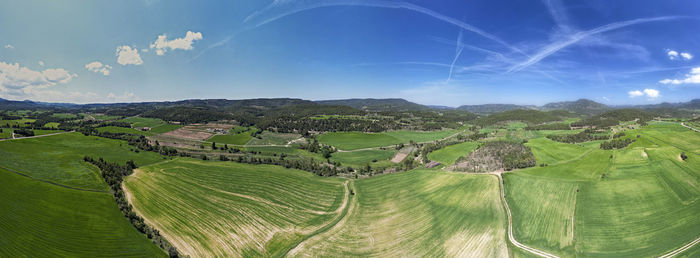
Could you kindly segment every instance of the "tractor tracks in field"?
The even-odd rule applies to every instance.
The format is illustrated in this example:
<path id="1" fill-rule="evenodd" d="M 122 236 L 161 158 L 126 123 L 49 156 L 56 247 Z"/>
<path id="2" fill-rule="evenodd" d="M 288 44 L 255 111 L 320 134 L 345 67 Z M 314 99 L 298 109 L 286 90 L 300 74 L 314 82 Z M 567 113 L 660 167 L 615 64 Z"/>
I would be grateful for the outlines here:
<path id="1" fill-rule="evenodd" d="M 357 193 L 354 189 L 354 184 L 352 180 L 347 180 L 344 185 L 345 192 L 343 202 L 337 210 L 338 214 L 333 220 L 326 224 L 322 226 L 310 234 L 306 235 L 301 239 L 294 245 L 289 247 L 282 256 L 293 256 L 303 249 L 306 243 L 313 238 L 321 235 L 333 229 L 342 227 L 347 219 L 347 215 L 351 210 L 354 203 L 354 193 Z"/>
<path id="2" fill-rule="evenodd" d="M 515 246 L 521 249 L 531 253 L 542 257 L 553 258 L 558 258 L 558 256 L 546 252 L 541 250 L 524 245 L 517 241 L 514 236 L 513 232 L 513 228 L 512 221 L 513 221 L 511 211 L 505 197 L 505 190 L 503 179 L 501 173 L 493 173 L 498 177 L 501 195 L 501 199 L 507 212 L 508 220 L 508 238 L 511 243 Z"/>
<path id="3" fill-rule="evenodd" d="M 697 244 L 700 243 L 700 237 L 679 248 L 669 252 L 663 255 L 659 256 L 659 258 L 668 258 L 673 257 L 691 248 Z"/>

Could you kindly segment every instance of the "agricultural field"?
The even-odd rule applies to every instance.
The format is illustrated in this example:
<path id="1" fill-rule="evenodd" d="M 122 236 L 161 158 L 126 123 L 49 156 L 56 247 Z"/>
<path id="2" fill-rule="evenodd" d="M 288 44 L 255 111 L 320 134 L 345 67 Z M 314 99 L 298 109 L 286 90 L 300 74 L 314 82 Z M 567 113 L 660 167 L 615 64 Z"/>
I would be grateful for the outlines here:
<path id="1" fill-rule="evenodd" d="M 53 117 L 66 119 L 70 119 L 77 118 L 78 116 L 74 114 L 68 113 L 55 113 L 51 115 Z"/>
<path id="2" fill-rule="evenodd" d="M 700 156 L 692 152 L 696 146 L 689 144 L 700 139 L 700 134 L 688 134 L 689 130 L 677 124 L 657 124 L 625 132 L 637 141 L 624 149 L 603 151 L 593 145 L 583 146 L 548 142 L 544 139 L 535 139 L 528 142 L 537 158 L 549 162 L 550 166 L 532 168 L 504 175 L 506 195 L 514 216 L 514 235 L 520 242 L 545 251 L 565 256 L 597 255 L 608 256 L 656 256 L 677 248 L 697 238 L 700 231 L 700 219 L 697 215 L 700 205 L 697 200 L 700 196 Z M 690 157 L 685 162 L 679 156 L 682 151 Z M 686 142 L 675 141 L 682 134 Z"/>
<path id="3" fill-rule="evenodd" d="M 170 124 L 160 119 L 153 118 L 135 117 L 131 117 L 123 119 L 119 120 L 119 121 L 131 123 L 134 128 L 140 128 L 147 127 L 152 128 L 148 132 L 152 135 L 164 133 L 172 131 L 182 127 L 182 125 Z"/>
<path id="4" fill-rule="evenodd" d="M 90 192 L 70 189 L 31 179 L 0 168 L 0 207 L 4 207 L 0 213 L 0 256 L 7 257 L 20 257 L 29 256 L 44 257 L 73 256 L 94 257 L 101 256 L 166 257 L 165 253 L 139 232 L 123 217 L 110 193 L 104 192 Z M 66 171 L 58 169 L 53 173 L 62 173 Z"/>
<path id="5" fill-rule="evenodd" d="M 213 142 L 221 144 L 244 145 L 248 143 L 252 138 L 252 137 L 249 132 L 244 132 L 236 134 L 215 135 L 205 140 L 208 142 Z"/>
<path id="6" fill-rule="evenodd" d="M 24 118 L 24 119 L 4 120 L 0 120 L 0 127 L 6 128 L 16 126 L 22 127 L 26 127 L 27 125 L 27 123 L 31 123 L 36 121 L 36 119 L 30 119 Z"/>
<path id="7" fill-rule="evenodd" d="M 342 150 L 352 150 L 368 148 L 382 147 L 404 143 L 409 143 L 410 141 L 419 142 L 427 142 L 442 139 L 452 135 L 458 132 L 457 130 L 446 130 L 425 132 L 419 131 L 410 131 L 404 130 L 402 131 L 391 131 L 383 133 L 344 132 L 339 132 L 325 133 L 319 136 L 318 139 L 320 143 L 334 146 Z"/>
<path id="8" fill-rule="evenodd" d="M 95 129 L 99 132 L 120 133 L 125 133 L 129 134 L 142 135 L 147 136 L 152 134 L 148 131 L 144 131 L 131 128 L 112 126 L 107 126 L 103 127 L 99 127 Z"/>
<path id="9" fill-rule="evenodd" d="M 25 174 L 34 178 L 71 187 L 89 190 L 103 190 L 107 187 L 96 168 L 82 161 L 83 156 L 88 155 L 95 157 L 102 157 L 106 160 L 123 164 L 129 160 L 133 160 L 139 165 L 145 165 L 162 160 L 161 156 L 152 152 L 144 152 L 136 153 L 129 150 L 133 148 L 124 141 L 102 138 L 91 136 L 85 136 L 76 132 L 28 139 L 1 141 L 0 146 L 0 168 Z"/>
<path id="10" fill-rule="evenodd" d="M 479 146 L 479 142 L 465 142 L 457 144 L 448 146 L 438 150 L 432 152 L 428 154 L 428 159 L 439 162 L 445 165 L 450 165 L 454 164 L 459 157 L 466 156 L 474 150 Z"/>
<path id="11" fill-rule="evenodd" d="M 490 175 L 475 175 L 417 170 L 407 172 L 379 176 L 367 179 L 355 181 L 355 198 L 351 204 L 347 215 L 334 227 L 305 241 L 291 250 L 290 255 L 295 256 L 371 256 L 382 257 L 427 256 L 449 257 L 462 256 L 491 257 L 502 257 L 507 256 L 505 212 L 501 205 L 497 177 Z"/>
<path id="12" fill-rule="evenodd" d="M 300 134 L 290 133 L 277 133 L 268 131 L 264 131 L 263 133 L 259 135 L 262 139 L 257 138 L 253 138 L 246 143 L 249 145 L 285 145 L 290 142 L 298 139 L 302 137 Z"/>
<path id="13" fill-rule="evenodd" d="M 125 181 L 124 186 L 136 210 L 145 217 L 147 222 L 159 229 L 166 238 L 177 247 L 182 254 L 193 256 L 270 256 L 283 254 L 292 246 L 336 218 L 346 208 L 349 196 L 348 182 L 338 178 L 320 178 L 307 172 L 274 166 L 200 161 L 189 159 L 177 159 L 172 161 L 142 167 Z"/>
<path id="14" fill-rule="evenodd" d="M 344 166 L 360 167 L 369 164 L 372 166 L 376 166 L 387 165 L 390 159 L 395 155 L 396 151 L 392 150 L 359 150 L 361 151 L 343 152 L 337 152 L 332 154 L 331 161 L 335 161 L 340 162 Z"/>

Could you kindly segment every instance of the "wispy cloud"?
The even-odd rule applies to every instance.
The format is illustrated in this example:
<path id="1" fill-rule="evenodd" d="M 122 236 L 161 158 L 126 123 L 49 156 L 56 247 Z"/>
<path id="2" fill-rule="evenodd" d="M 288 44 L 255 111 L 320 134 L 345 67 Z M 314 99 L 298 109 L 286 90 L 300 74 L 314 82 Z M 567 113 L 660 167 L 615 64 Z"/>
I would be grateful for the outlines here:
<path id="1" fill-rule="evenodd" d="M 5 47 L 3 48 L 8 49 L 14 49 L 15 47 L 13 45 L 7 44 L 3 46 Z"/>
<path id="2" fill-rule="evenodd" d="M 530 66 L 555 53 L 562 49 L 572 45 L 593 35 L 630 26 L 645 23 L 661 21 L 676 20 L 676 19 L 685 18 L 681 16 L 660 16 L 662 17 L 642 18 L 607 24 L 587 31 L 580 31 L 565 37 L 565 38 L 551 43 L 543 47 L 535 54 L 526 60 L 510 67 L 509 72 L 519 71 Z"/>
<path id="3" fill-rule="evenodd" d="M 457 44 L 455 50 L 455 55 L 451 63 L 449 73 L 447 80 L 448 83 L 451 79 L 453 74 L 455 64 L 459 58 L 464 48 L 463 44 L 462 46 L 463 30 L 461 29 L 460 28 L 457 39 Z"/>
<path id="4" fill-rule="evenodd" d="M 245 19 L 246 23 L 252 23 L 257 27 L 274 21 L 289 15 L 303 11 L 317 8 L 335 6 L 350 6 L 371 7 L 409 10 L 420 13 L 459 27 L 463 29 L 477 34 L 483 37 L 491 40 L 504 46 L 510 50 L 523 54 L 526 54 L 516 47 L 508 43 L 496 36 L 477 27 L 459 20 L 418 5 L 406 2 L 398 1 L 374 0 L 337 0 L 333 1 L 323 0 L 319 1 L 305 0 L 276 0 L 263 9 L 252 14 Z"/>

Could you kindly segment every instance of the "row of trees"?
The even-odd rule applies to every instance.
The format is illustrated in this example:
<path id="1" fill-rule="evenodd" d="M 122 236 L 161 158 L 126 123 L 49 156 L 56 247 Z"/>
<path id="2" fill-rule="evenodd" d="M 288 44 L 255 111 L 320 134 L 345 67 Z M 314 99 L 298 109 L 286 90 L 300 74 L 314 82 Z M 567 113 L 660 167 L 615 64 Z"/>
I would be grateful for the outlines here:
<path id="1" fill-rule="evenodd" d="M 158 230 L 146 224 L 143 218 L 135 213 L 131 204 L 129 204 L 123 191 L 121 186 L 124 178 L 132 173 L 133 169 L 137 167 L 133 160 L 127 161 L 127 163 L 123 166 L 116 163 L 108 162 L 100 158 L 96 160 L 86 155 L 83 160 L 96 166 L 102 171 L 102 176 L 107 184 L 108 184 L 118 206 L 124 215 L 138 231 L 144 234 L 156 244 L 168 252 L 171 257 L 180 257 L 177 249 L 173 246 L 162 236 Z"/>
<path id="2" fill-rule="evenodd" d="M 590 141 L 600 140 L 604 140 L 610 137 L 606 135 L 599 135 L 595 134 L 595 130 L 591 129 L 587 129 L 582 132 L 574 134 L 547 135 L 546 137 L 552 140 L 565 143 L 578 143 Z"/>
<path id="3" fill-rule="evenodd" d="M 603 149 L 607 150 L 614 149 L 619 149 L 627 147 L 630 144 L 634 142 L 634 140 L 632 139 L 627 138 L 625 139 L 615 139 L 601 143 L 600 148 Z"/>

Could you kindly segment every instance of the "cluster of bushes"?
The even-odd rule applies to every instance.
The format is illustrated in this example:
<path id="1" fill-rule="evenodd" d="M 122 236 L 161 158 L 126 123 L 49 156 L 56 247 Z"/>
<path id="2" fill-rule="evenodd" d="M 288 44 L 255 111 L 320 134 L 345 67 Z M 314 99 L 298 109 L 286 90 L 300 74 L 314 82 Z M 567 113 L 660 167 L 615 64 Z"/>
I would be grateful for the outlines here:
<path id="1" fill-rule="evenodd" d="M 570 126 L 569 124 L 561 123 L 552 123 L 548 124 L 544 124 L 532 126 L 525 127 L 524 129 L 527 130 L 570 130 Z"/>
<path id="2" fill-rule="evenodd" d="M 118 206 L 124 215 L 138 231 L 144 234 L 156 244 L 168 252 L 171 257 L 180 257 L 177 249 L 173 246 L 162 236 L 158 230 L 148 225 L 144 221 L 144 219 L 135 213 L 131 204 L 129 204 L 123 191 L 121 185 L 125 176 L 127 176 L 131 174 L 136 165 L 132 160 L 127 161 L 126 165 L 122 166 L 116 163 L 107 162 L 100 157 L 100 158 L 96 160 L 86 155 L 83 160 L 96 166 L 102 171 L 102 176 L 107 184 L 108 184 Z"/>
<path id="3" fill-rule="evenodd" d="M 516 143 L 503 141 L 487 142 L 481 146 L 467 156 L 459 158 L 456 163 L 456 170 L 475 172 L 488 172 L 502 169 L 508 171 L 514 169 L 530 167 L 535 166 L 536 160 L 530 148 L 520 143 Z"/>
<path id="4" fill-rule="evenodd" d="M 35 134 L 33 130 L 24 128 L 19 128 L 21 129 L 14 129 L 14 133 L 20 135 L 24 137 L 34 136 Z"/>
<path id="5" fill-rule="evenodd" d="M 488 116 L 477 119 L 472 122 L 477 125 L 486 126 L 495 124 L 500 122 L 515 121 L 521 121 L 530 124 L 539 124 L 554 121 L 559 121 L 562 117 L 561 112 L 555 111 L 547 111 L 547 112 L 535 110 L 530 110 L 519 109 L 515 110 L 510 110 L 499 113 L 495 113 Z"/>
<path id="6" fill-rule="evenodd" d="M 626 139 L 615 139 L 601 143 L 600 148 L 603 149 L 607 150 L 614 149 L 619 149 L 627 147 L 630 144 L 634 142 L 634 140 L 628 138 Z"/>
<path id="7" fill-rule="evenodd" d="M 108 122 L 104 122 L 97 125 L 97 127 L 105 127 L 110 126 L 117 127 L 132 128 L 131 123 L 118 121 L 112 121 Z"/>
<path id="8" fill-rule="evenodd" d="M 579 143 L 583 142 L 608 139 L 608 136 L 604 135 L 595 135 L 595 130 L 587 129 L 582 132 L 574 134 L 547 135 L 546 137 L 552 140 L 565 143 Z"/>
<path id="9" fill-rule="evenodd" d="M 97 131 L 94 127 L 88 126 L 84 127 L 80 127 L 78 131 L 82 133 L 86 136 L 96 136 L 106 138 L 124 140 L 130 145 L 136 147 L 138 153 L 138 150 L 149 151 L 160 153 L 162 155 L 170 156 L 174 156 L 178 155 L 178 151 L 175 148 L 166 146 L 161 146 L 157 140 L 153 146 L 145 136 L 125 133 L 101 132 Z"/>
<path id="10" fill-rule="evenodd" d="M 334 176 L 344 171 L 337 166 L 334 166 L 330 164 L 326 164 L 320 163 L 312 159 L 285 159 L 283 156 L 279 158 L 273 158 L 267 157 L 267 158 L 247 156 L 238 156 L 237 158 L 229 159 L 240 163 L 257 164 L 265 164 L 282 166 L 286 168 L 290 168 L 308 171 L 316 175 L 323 176 Z M 347 167 L 345 172 L 353 172 L 352 168 Z M 227 161 L 227 158 L 223 159 Z"/>
<path id="11" fill-rule="evenodd" d="M 624 121 L 630 121 L 637 120 L 641 125 L 645 125 L 649 121 L 653 119 L 655 115 L 651 113 L 642 110 L 634 109 L 620 109 L 616 110 L 608 111 L 599 115 L 592 116 L 581 120 L 577 122 L 572 123 L 571 126 L 576 127 L 580 127 L 587 126 L 601 128 L 615 126 Z"/>

